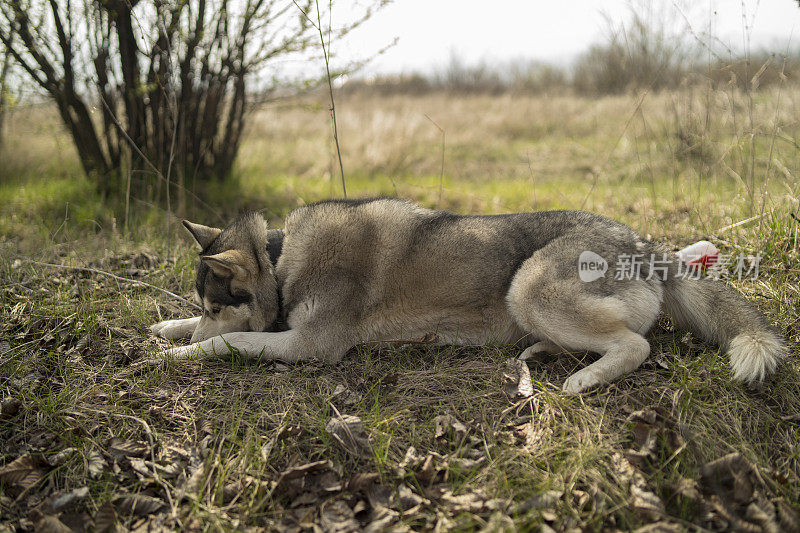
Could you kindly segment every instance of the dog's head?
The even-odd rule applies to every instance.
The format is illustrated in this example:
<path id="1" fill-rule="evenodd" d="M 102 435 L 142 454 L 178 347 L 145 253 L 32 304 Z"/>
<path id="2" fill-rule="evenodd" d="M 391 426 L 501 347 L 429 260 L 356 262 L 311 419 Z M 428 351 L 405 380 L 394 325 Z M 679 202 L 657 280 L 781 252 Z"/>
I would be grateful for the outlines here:
<path id="1" fill-rule="evenodd" d="M 266 331 L 275 323 L 279 309 L 277 289 L 273 266 L 268 251 L 268 236 L 266 223 L 260 215 L 252 213 L 240 217 L 223 230 L 186 221 L 182 223 L 202 248 L 195 286 L 197 303 L 202 306 L 202 317 L 192 337 L 192 342 L 198 342 L 217 335 L 237 331 Z"/>

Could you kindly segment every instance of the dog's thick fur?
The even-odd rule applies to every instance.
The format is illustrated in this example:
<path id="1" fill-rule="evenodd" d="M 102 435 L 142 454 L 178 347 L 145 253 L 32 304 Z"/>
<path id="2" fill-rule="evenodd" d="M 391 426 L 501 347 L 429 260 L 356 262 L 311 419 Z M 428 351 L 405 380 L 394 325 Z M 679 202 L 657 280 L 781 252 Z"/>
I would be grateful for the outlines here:
<path id="1" fill-rule="evenodd" d="M 489 216 L 463 216 L 425 209 L 400 199 L 326 201 L 296 209 L 286 218 L 284 230 L 268 230 L 262 217 L 253 213 L 239 218 L 224 230 L 184 222 L 203 250 L 197 273 L 197 296 L 203 307 L 203 317 L 157 323 L 151 331 L 169 339 L 191 336 L 193 344 L 170 350 L 178 358 L 198 353 L 228 354 L 234 349 L 247 356 L 288 361 L 315 358 L 334 364 L 352 347 L 363 342 L 426 338 L 445 344 L 504 343 L 525 347 L 520 358 L 566 350 L 588 350 L 603 356 L 567 379 L 563 389 L 576 393 L 636 369 L 649 355 L 650 346 L 644 337 L 664 305 L 678 324 L 729 351 L 734 377 L 746 381 L 760 380 L 773 371 L 787 352 L 784 343 L 762 315 L 736 292 L 720 282 L 679 277 L 677 258 L 657 273 L 645 260 L 635 279 L 616 279 L 617 260 L 623 256 L 663 257 L 666 249 L 637 235 L 630 227 L 597 215 L 572 210 Z M 608 261 L 607 274 L 587 283 L 579 278 L 578 257 L 583 251 L 591 251 Z"/>

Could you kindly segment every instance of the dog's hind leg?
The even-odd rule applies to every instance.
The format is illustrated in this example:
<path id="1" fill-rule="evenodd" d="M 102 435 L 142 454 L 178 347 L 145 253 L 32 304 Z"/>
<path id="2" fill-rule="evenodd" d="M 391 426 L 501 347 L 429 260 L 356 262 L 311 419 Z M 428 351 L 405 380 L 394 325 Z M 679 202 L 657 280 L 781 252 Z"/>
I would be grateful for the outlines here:
<path id="1" fill-rule="evenodd" d="M 621 327 L 620 330 L 600 336 L 585 337 L 585 349 L 604 354 L 600 359 L 570 376 L 564 381 L 563 388 L 566 392 L 577 393 L 603 383 L 608 383 L 637 368 L 644 362 L 650 352 L 650 345 L 641 335 Z"/>
<path id="2" fill-rule="evenodd" d="M 191 338 L 201 318 L 199 316 L 187 319 L 169 320 L 163 321 L 153 325 L 149 328 L 152 334 L 156 335 L 169 340 L 177 340 L 187 338 Z"/>
<path id="3" fill-rule="evenodd" d="M 545 360 L 550 359 L 551 356 L 564 352 L 563 348 L 549 340 L 543 340 L 535 343 L 524 350 L 518 357 L 518 359 L 523 360 L 535 359 L 536 360 Z"/>
<path id="4" fill-rule="evenodd" d="M 513 280 L 507 296 L 510 311 L 519 325 L 534 337 L 543 340 L 533 346 L 530 355 L 539 351 L 553 351 L 557 346 L 566 351 L 589 351 L 602 354 L 600 359 L 569 377 L 562 388 L 569 392 L 579 392 L 600 384 L 609 382 L 637 368 L 648 357 L 650 346 L 643 336 L 656 319 L 661 304 L 661 287 L 658 281 L 603 279 L 603 284 L 578 280 L 577 260 L 571 261 L 558 250 L 548 253 L 547 247 L 538 251 L 521 266 Z M 565 271 L 564 264 L 574 268 L 574 272 Z"/>

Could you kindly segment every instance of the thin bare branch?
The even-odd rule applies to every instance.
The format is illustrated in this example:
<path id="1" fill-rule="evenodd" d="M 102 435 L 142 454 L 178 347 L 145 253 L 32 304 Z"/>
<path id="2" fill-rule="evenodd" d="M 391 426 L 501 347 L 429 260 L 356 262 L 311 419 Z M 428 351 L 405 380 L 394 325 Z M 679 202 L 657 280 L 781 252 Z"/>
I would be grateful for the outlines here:
<path id="1" fill-rule="evenodd" d="M 142 281 L 118 276 L 114 274 L 90 267 L 82 267 L 54 264 L 36 261 L 31 259 L 23 258 L 22 261 L 28 263 L 40 266 L 59 269 L 88 272 L 108 277 L 122 282 L 134 284 L 150 288 L 183 302 L 197 309 L 202 309 L 197 304 L 167 290 L 151 284 Z"/>

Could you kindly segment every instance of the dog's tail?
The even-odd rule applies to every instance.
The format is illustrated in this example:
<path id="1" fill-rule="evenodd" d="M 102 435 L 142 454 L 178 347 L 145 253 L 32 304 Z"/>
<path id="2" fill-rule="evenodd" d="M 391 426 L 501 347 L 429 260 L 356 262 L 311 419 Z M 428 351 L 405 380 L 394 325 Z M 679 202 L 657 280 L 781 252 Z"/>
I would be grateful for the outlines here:
<path id="1" fill-rule="evenodd" d="M 716 343 L 728 352 L 734 377 L 747 382 L 759 381 L 772 372 L 786 355 L 787 349 L 782 338 L 761 313 L 736 291 L 721 282 L 708 279 L 693 279 L 683 276 L 670 275 L 664 282 L 664 305 L 678 326 L 687 329 L 708 341 Z"/>

